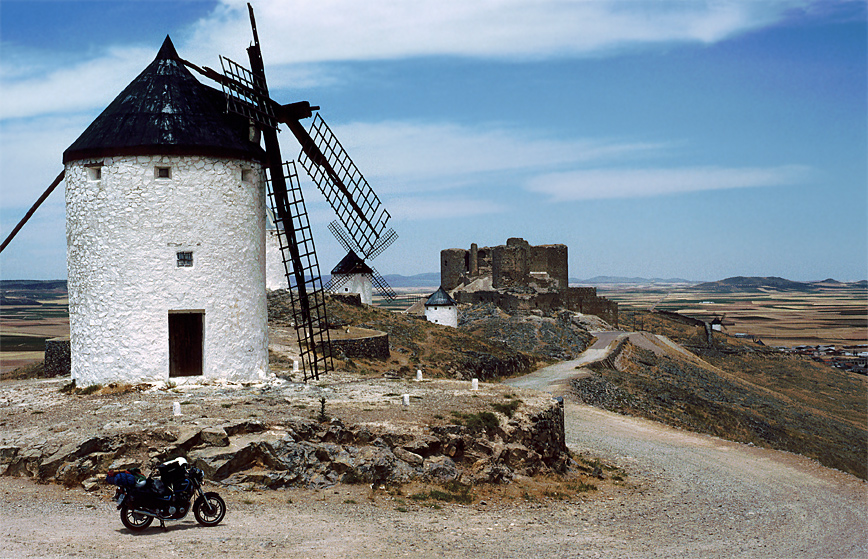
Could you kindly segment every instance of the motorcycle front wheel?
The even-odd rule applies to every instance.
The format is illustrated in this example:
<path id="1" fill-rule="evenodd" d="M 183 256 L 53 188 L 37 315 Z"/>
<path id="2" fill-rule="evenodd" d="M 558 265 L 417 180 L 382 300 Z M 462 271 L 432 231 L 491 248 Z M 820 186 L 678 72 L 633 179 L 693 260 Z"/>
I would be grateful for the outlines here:
<path id="1" fill-rule="evenodd" d="M 193 506 L 194 516 L 199 523 L 205 526 L 216 526 L 223 520 L 226 510 L 226 505 L 222 498 L 215 492 L 208 492 L 204 494 L 208 502 L 200 496 L 196 500 Z"/>
<path id="2" fill-rule="evenodd" d="M 149 527 L 153 520 L 153 517 L 137 513 L 130 509 L 128 505 L 124 504 L 121 508 L 120 513 L 121 520 L 125 527 L 133 531 L 140 531 Z"/>

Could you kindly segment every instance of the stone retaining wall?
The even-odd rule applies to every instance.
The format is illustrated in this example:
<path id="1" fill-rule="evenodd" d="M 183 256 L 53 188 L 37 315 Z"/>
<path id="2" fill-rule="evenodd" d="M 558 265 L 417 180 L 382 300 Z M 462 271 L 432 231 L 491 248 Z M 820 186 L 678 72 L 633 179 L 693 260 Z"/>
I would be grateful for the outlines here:
<path id="1" fill-rule="evenodd" d="M 71 360 L 70 341 L 68 337 L 64 338 L 59 338 L 47 339 L 45 342 L 44 375 L 46 377 L 71 376 Z"/>
<path id="2" fill-rule="evenodd" d="M 376 334 L 368 337 L 347 339 L 332 339 L 330 342 L 333 354 L 343 354 L 344 357 L 351 358 L 370 358 L 387 359 L 390 355 L 388 334 L 383 332 L 379 332 Z"/>

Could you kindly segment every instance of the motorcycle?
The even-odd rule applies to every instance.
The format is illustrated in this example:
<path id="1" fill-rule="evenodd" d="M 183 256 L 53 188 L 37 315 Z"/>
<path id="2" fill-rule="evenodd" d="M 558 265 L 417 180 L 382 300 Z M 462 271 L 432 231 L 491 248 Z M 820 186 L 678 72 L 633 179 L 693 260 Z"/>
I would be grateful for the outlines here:
<path id="1" fill-rule="evenodd" d="M 146 479 L 137 468 L 120 472 L 110 472 L 105 481 L 118 486 L 114 497 L 123 525 L 132 531 L 140 531 L 149 527 L 155 518 L 159 520 L 161 528 L 166 530 L 164 520 L 179 520 L 184 518 L 192 508 L 197 523 L 206 526 L 216 526 L 223 520 L 226 510 L 225 501 L 215 492 L 206 492 L 202 489 L 204 481 L 204 473 L 201 469 L 189 466 L 185 458 L 178 458 L 157 466 L 158 478 L 154 477 L 153 471 Z M 190 503 L 195 494 L 196 498 L 191 508 Z"/>

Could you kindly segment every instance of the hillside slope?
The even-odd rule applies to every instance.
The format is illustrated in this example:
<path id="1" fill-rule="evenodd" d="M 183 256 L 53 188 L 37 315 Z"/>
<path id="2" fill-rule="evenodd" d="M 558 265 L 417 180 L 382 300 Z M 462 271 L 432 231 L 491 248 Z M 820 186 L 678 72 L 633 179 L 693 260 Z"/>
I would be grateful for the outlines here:
<path id="1" fill-rule="evenodd" d="M 595 367 L 592 377 L 574 382 L 574 387 L 583 401 L 606 409 L 645 417 L 683 428 L 732 440 L 798 453 L 815 459 L 825 465 L 865 478 L 868 473 L 864 452 L 868 444 L 868 415 L 864 406 L 868 397 L 868 380 L 862 376 L 841 371 L 800 357 L 784 355 L 764 347 L 716 333 L 715 347 L 703 349 L 696 348 L 704 335 L 695 328 L 659 315 L 646 315 L 644 319 L 646 330 L 665 335 L 679 343 L 692 346 L 699 359 L 686 358 L 675 352 L 653 352 L 626 342 L 613 357 Z"/>
<path id="2" fill-rule="evenodd" d="M 328 297 L 327 302 L 327 315 L 332 326 L 354 326 L 382 331 L 388 333 L 391 356 L 386 360 L 353 358 L 336 363 L 337 367 L 361 373 L 393 373 L 403 377 L 414 376 L 417 369 L 422 369 L 426 377 L 444 377 L 487 380 L 528 372 L 549 359 L 544 355 L 512 347 L 499 338 L 478 335 L 463 330 L 430 323 L 421 318 L 368 306 L 359 307 Z M 289 325 L 290 303 L 286 291 L 269 293 L 269 320 L 272 325 Z"/>

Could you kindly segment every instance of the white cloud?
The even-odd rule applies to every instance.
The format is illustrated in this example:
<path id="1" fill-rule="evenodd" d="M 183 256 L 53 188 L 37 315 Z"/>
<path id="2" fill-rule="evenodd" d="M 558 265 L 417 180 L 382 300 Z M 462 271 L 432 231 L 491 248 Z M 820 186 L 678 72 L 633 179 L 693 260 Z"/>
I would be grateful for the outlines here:
<path id="1" fill-rule="evenodd" d="M 665 145 L 660 144 L 602 139 L 556 139 L 544 137 L 534 131 L 494 126 L 472 127 L 449 123 L 423 123 L 388 121 L 375 123 L 354 123 L 335 127 L 336 134 L 368 179 L 379 193 L 441 190 L 454 189 L 482 182 L 498 184 L 497 174 L 556 169 L 592 161 L 596 162 L 660 152 Z"/>
<path id="2" fill-rule="evenodd" d="M 715 166 L 686 168 L 610 169 L 596 169 L 544 174 L 530 180 L 527 185 L 528 190 L 549 196 L 551 202 L 558 202 L 595 199 L 650 197 L 711 190 L 792 185 L 804 182 L 811 172 L 810 168 L 798 165 L 786 165 L 775 167 L 724 168 Z"/>
<path id="3" fill-rule="evenodd" d="M 27 74 L 22 80 L 13 78 L 21 73 L 11 64 L 4 60 L 0 88 L 0 119 L 24 118 L 37 115 L 56 114 L 91 110 L 98 107 L 105 107 L 153 60 L 157 50 L 137 48 L 115 48 L 97 58 L 85 60 L 70 66 L 65 65 L 38 75 Z"/>
<path id="4" fill-rule="evenodd" d="M 677 42 L 712 42 L 780 20 L 790 9 L 813 5 L 811 0 L 650 1 L 620 0 L 484 0 L 469 2 L 462 0 L 379 0 L 371 3 L 352 0 L 259 0 L 255 7 L 259 34 L 272 88 L 291 83 L 295 86 L 330 83 L 338 78 L 315 65 L 322 62 L 397 59 L 418 56 L 457 56 L 496 59 L 537 59 L 553 57 L 595 55 L 628 46 Z M 100 55 L 75 58 L 66 53 L 22 50 L 15 45 L 5 45 L 0 65 L 0 119 L 101 109 L 152 60 L 157 46 L 108 46 Z M 198 64 L 219 68 L 218 53 L 248 66 L 245 48 L 252 39 L 244 0 L 222 0 L 209 15 L 187 29 L 172 30 L 180 56 Z"/>
<path id="5" fill-rule="evenodd" d="M 635 0 L 479 0 L 471 2 L 464 0 L 379 0 L 375 2 L 361 2 L 353 0 L 260 0 L 255 5 L 257 25 L 267 64 L 353 60 L 386 59 L 434 55 L 450 55 L 491 58 L 534 58 L 567 55 L 586 55 L 634 44 L 682 41 L 710 43 L 778 21 L 790 10 L 810 6 L 811 0 L 694 0 L 639 1 Z M 196 24 L 189 45 L 203 54 L 221 52 L 228 45 L 246 45 L 250 38 L 246 3 L 242 0 L 223 0 L 211 15 Z M 235 55 L 247 60 L 240 48 Z"/>
<path id="6" fill-rule="evenodd" d="M 507 210 L 507 206 L 495 200 L 458 195 L 438 196 L 397 197 L 388 201 L 387 206 L 391 216 L 398 221 L 405 220 L 418 221 L 467 217 L 486 214 L 501 213 Z"/>

